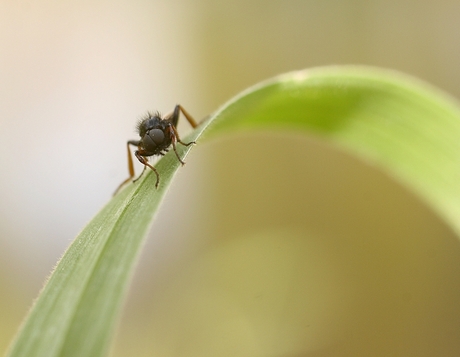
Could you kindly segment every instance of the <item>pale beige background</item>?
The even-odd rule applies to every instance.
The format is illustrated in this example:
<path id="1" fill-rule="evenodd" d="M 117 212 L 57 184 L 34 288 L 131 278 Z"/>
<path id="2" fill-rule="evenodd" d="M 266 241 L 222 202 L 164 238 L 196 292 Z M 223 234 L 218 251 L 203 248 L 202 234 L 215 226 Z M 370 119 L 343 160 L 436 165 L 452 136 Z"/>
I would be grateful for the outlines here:
<path id="1" fill-rule="evenodd" d="M 331 148 L 317 139 L 292 135 L 263 133 L 233 137 L 196 147 L 174 183 L 143 252 L 112 352 L 113 356 L 451 356 L 460 354 L 460 248 L 456 237 L 414 195 L 377 170 Z M 101 207 L 126 175 L 125 140 L 135 138 L 134 123 L 147 110 L 169 111 L 179 102 L 199 120 L 245 87 L 282 72 L 314 66 L 333 64 L 366 64 L 393 68 L 421 77 L 460 98 L 460 3 L 452 0 L 428 1 L 174 1 L 4 1 L 0 1 L 0 298 L 0 351 L 5 350 L 42 283 L 67 245 Z M 180 125 L 180 132 L 189 130 L 185 122 Z"/>

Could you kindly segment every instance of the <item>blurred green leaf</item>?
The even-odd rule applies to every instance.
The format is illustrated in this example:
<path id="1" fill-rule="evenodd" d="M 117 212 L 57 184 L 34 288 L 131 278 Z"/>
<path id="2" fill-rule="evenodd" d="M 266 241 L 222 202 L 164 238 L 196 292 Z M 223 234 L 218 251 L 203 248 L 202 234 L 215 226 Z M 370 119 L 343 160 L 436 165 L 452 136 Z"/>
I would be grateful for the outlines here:
<path id="1" fill-rule="evenodd" d="M 418 194 L 430 206 L 458 233 L 460 233 L 460 186 L 457 182 L 460 177 L 460 110 L 456 102 L 443 93 L 419 81 L 394 72 L 362 67 L 325 67 L 286 74 L 262 83 L 245 91 L 227 103 L 189 135 L 184 141 L 196 140 L 200 143 L 225 133 L 260 129 L 291 130 L 321 137 L 335 146 L 356 155 L 369 164 L 377 166 Z M 114 327 L 140 250 L 155 213 L 174 174 L 180 165 L 171 151 L 156 164 L 161 177 L 160 188 L 155 190 L 155 175 L 146 174 L 135 184 L 131 184 L 107 204 L 74 241 L 56 267 L 23 325 L 10 351 L 8 356 L 103 356 L 107 352 Z M 184 158 L 191 148 L 179 147 L 180 153 Z"/>

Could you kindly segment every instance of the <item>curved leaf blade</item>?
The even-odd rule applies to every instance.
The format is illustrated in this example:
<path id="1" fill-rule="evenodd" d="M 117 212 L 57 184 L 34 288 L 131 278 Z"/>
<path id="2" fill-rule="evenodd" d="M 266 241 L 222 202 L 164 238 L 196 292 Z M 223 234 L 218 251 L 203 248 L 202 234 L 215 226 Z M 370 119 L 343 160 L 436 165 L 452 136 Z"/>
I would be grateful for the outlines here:
<path id="1" fill-rule="evenodd" d="M 460 200 L 460 112 L 457 102 L 444 93 L 416 79 L 396 72 L 364 67 L 326 67 L 286 74 L 251 88 L 223 107 L 204 136 L 240 129 L 258 128 L 291 129 L 319 136 L 333 145 L 360 157 L 368 163 L 379 167 L 418 194 L 459 232 Z"/>
<path id="2" fill-rule="evenodd" d="M 360 67 L 327 67 L 286 74 L 250 88 L 226 104 L 197 128 L 185 140 L 203 140 L 233 131 L 265 128 L 296 130 L 322 137 L 334 145 L 357 155 L 369 163 L 380 167 L 420 195 L 459 233 L 460 187 L 457 183 L 460 173 L 460 111 L 457 104 L 443 93 L 413 79 L 392 72 Z M 9 356 L 102 356 L 107 352 L 110 340 L 133 269 L 154 215 L 179 164 L 173 153 L 169 153 L 156 164 L 162 180 L 158 190 L 154 190 L 155 176 L 150 174 L 125 189 L 106 206 L 79 235 L 68 249 L 55 269 L 36 302 L 9 352 Z M 179 147 L 180 155 L 184 158 L 191 148 Z"/>

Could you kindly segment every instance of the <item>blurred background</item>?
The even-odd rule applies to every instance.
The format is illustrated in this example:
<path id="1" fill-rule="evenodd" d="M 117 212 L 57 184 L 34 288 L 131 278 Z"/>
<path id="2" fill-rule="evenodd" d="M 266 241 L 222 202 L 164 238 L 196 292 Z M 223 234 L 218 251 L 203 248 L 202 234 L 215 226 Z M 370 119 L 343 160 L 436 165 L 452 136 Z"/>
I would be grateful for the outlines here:
<path id="1" fill-rule="evenodd" d="M 319 138 L 266 132 L 227 137 L 195 147 L 173 184 L 158 215 L 136 271 L 111 353 L 117 356 L 460 356 L 460 248 L 458 240 L 445 224 L 413 194 L 381 172 L 324 144 Z M 454 0 L 246 1 L 141 1 L 1 0 L 0 9 L 0 352 L 5 350 L 54 265 L 75 236 L 105 204 L 118 184 L 127 177 L 126 140 L 136 138 L 135 123 L 147 110 L 171 111 L 178 102 L 199 120 L 246 87 L 285 71 L 334 64 L 364 64 L 391 68 L 413 74 L 460 98 L 460 3 Z M 183 136 L 190 128 L 184 119 L 178 127 Z"/>

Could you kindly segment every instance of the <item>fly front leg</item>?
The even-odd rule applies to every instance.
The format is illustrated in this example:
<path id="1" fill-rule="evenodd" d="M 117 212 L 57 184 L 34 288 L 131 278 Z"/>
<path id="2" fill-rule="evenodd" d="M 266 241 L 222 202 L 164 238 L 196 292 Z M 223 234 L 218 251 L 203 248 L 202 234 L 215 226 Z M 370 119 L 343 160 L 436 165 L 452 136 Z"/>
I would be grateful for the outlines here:
<path id="1" fill-rule="evenodd" d="M 171 142 L 173 147 L 174 153 L 175 151 L 176 156 L 182 165 L 185 165 L 185 163 L 180 157 L 177 151 L 176 144 L 178 142 L 185 146 L 188 146 L 192 144 L 195 144 L 195 142 L 193 141 L 189 143 L 184 143 L 180 140 L 179 135 L 175 126 L 171 125 L 170 124 L 169 130 L 170 128 L 170 132 Z"/>
<path id="2" fill-rule="evenodd" d="M 195 141 L 188 142 L 190 143 L 185 143 L 180 140 L 179 134 L 176 128 L 177 127 L 172 126 L 171 129 L 173 132 L 175 141 L 178 142 L 184 146 L 188 146 L 193 144 L 197 144 L 196 143 Z"/>
<path id="3" fill-rule="evenodd" d="M 158 188 L 159 183 L 160 179 L 159 174 L 155 168 L 151 165 L 149 163 L 147 159 L 142 154 L 143 152 L 139 150 L 135 152 L 135 155 L 138 159 L 144 166 L 144 169 L 141 174 L 135 181 L 136 181 L 141 177 L 145 170 L 147 166 L 152 170 L 153 170 L 156 176 L 156 179 L 155 188 Z"/>

